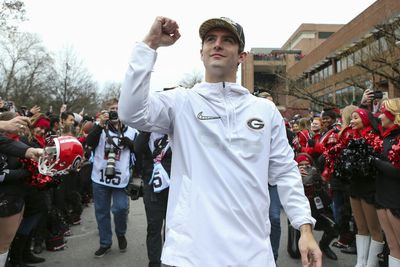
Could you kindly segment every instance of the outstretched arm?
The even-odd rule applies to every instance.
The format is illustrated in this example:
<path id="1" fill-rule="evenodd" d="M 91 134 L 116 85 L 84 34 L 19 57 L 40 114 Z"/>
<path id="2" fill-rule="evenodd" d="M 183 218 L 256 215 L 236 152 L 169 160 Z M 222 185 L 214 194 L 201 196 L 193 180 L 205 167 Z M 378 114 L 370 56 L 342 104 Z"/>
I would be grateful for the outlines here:
<path id="1" fill-rule="evenodd" d="M 129 65 L 121 91 L 118 113 L 120 118 L 123 123 L 139 130 L 150 132 L 170 133 L 172 130 L 172 123 L 176 111 L 174 107 L 177 106 L 177 99 L 181 94 L 175 90 L 165 92 L 149 94 L 151 73 L 156 59 L 156 54 L 155 50 L 161 46 L 169 46 L 175 43 L 180 37 L 179 30 L 177 23 L 170 19 L 162 17 L 157 17 L 143 41 L 135 46 L 130 60 Z"/>

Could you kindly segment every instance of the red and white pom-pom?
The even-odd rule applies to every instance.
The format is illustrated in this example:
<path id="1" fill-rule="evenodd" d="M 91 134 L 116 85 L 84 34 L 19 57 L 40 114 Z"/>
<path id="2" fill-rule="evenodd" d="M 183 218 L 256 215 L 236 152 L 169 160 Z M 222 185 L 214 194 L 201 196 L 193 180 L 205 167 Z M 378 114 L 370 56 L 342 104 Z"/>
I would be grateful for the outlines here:
<path id="1" fill-rule="evenodd" d="M 52 177 L 43 175 L 39 173 L 38 168 L 38 164 L 37 162 L 32 160 L 33 159 L 21 159 L 21 162 L 26 165 L 25 166 L 30 173 L 31 173 L 31 177 L 29 178 L 28 183 L 32 186 L 41 188 L 44 187 L 49 184 L 54 182 L 54 180 Z"/>
<path id="2" fill-rule="evenodd" d="M 393 145 L 392 146 L 391 150 L 388 153 L 388 158 L 389 160 L 395 167 L 400 168 L 400 138 L 399 136 L 396 140 L 398 141 Z"/>
<path id="3" fill-rule="evenodd" d="M 371 132 L 364 137 L 368 145 L 369 145 L 378 153 L 382 153 L 383 151 L 383 141 L 379 135 Z"/>

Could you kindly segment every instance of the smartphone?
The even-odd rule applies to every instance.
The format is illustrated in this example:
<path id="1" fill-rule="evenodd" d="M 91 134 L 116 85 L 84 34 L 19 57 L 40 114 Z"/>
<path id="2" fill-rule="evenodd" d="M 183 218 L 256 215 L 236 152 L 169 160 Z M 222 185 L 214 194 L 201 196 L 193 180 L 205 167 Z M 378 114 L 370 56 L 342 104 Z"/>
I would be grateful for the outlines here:
<path id="1" fill-rule="evenodd" d="M 373 99 L 382 99 L 383 97 L 383 92 L 381 91 L 374 91 L 373 94 Z"/>

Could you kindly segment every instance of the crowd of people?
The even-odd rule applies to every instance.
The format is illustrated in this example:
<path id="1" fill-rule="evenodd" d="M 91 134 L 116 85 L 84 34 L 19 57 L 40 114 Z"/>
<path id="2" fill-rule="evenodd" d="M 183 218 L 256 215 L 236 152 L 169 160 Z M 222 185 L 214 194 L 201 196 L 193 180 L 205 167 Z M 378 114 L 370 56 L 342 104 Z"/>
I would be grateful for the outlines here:
<path id="1" fill-rule="evenodd" d="M 400 99 L 377 99 L 373 91 L 365 90 L 361 103 L 343 108 L 325 108 L 318 116 L 298 115 L 292 118 L 283 118 L 267 91 L 254 95 L 236 83 L 237 66 L 245 60 L 243 27 L 227 18 L 210 19 L 201 25 L 199 32 L 202 43 L 201 57 L 206 69 L 206 81 L 189 90 L 180 88 L 149 94 L 150 76 L 158 47 L 173 45 L 180 37 L 178 24 L 169 18 L 157 17 L 143 41 L 135 46 L 119 99 L 112 99 L 104 103 L 105 109 L 92 116 L 70 112 L 64 104 L 59 114 L 41 112 L 40 106 L 19 109 L 7 102 L 0 101 L 0 248 L 0 266 L 25 266 L 46 261 L 37 255 L 45 248 L 52 251 L 63 249 L 71 227 L 80 224 L 83 208 L 92 201 L 99 233 L 99 248 L 93 252 L 96 258 L 103 257 L 112 247 L 111 212 L 120 252 L 126 252 L 128 244 L 126 237 L 130 197 L 133 201 L 143 196 L 147 221 L 146 245 L 150 267 L 161 267 L 161 262 L 173 266 L 274 266 L 278 258 L 281 231 L 280 214 L 283 206 L 290 222 L 287 246 L 289 256 L 301 258 L 303 265 L 321 266 L 321 252 L 333 261 L 339 258 L 330 246 L 338 247 L 344 253 L 357 254 L 357 267 L 377 266 L 379 260 L 391 267 L 400 265 Z M 44 181 L 28 166 L 37 162 L 43 151 L 57 136 L 74 136 L 86 151 L 78 168 Z M 312 233 L 313 228 L 324 232 L 318 246 Z"/>
<path id="2" fill-rule="evenodd" d="M 289 141 L 295 152 L 295 159 L 298 163 L 306 194 L 310 201 L 314 217 L 317 221 L 316 230 L 323 230 L 324 234 L 319 244 L 322 251 L 329 259 L 337 260 L 337 255 L 331 250 L 330 246 L 340 248 L 342 253 L 357 254 L 357 267 L 364 266 L 378 266 L 378 262 L 385 266 L 399 266 L 400 230 L 399 202 L 400 168 L 399 146 L 400 142 L 400 98 L 388 99 L 377 98 L 373 91 L 367 88 L 359 105 L 349 105 L 340 110 L 336 108 L 326 108 L 318 116 L 296 115 L 287 121 L 287 134 Z M 288 253 L 296 258 L 296 247 L 288 243 Z M 323 193 L 317 191 L 323 185 Z M 374 106 L 381 107 L 373 110 Z M 337 238 L 337 242 L 331 242 Z"/>
<path id="3" fill-rule="evenodd" d="M 0 122 L 17 125 L 17 130 L 10 127 L 2 129 L 2 137 L 6 145 L 1 147 L 1 158 L 0 199 L 1 204 L 0 223 L 0 266 L 7 262 L 7 266 L 28 266 L 27 264 L 44 262 L 45 259 L 34 255 L 41 253 L 44 248 L 51 251 L 63 249 L 66 243 L 65 237 L 71 234 L 70 226 L 80 224 L 83 207 L 88 204 L 91 198 L 90 173 L 89 154 L 79 169 L 52 177 L 46 176 L 39 173 L 39 157 L 27 156 L 20 152 L 33 150 L 37 154 L 42 155 L 45 147 L 50 145 L 54 146 L 54 140 L 61 136 L 75 136 L 84 146 L 87 133 L 83 130 L 85 125 L 92 122 L 92 118 L 66 111 L 65 105 L 60 110 L 60 114 L 54 114 L 50 112 L 42 113 L 39 106 L 34 106 L 29 110 L 11 105 L 12 101 L 1 101 L 0 102 Z M 34 159 L 36 161 L 30 161 L 23 158 Z M 86 131 L 90 128 L 86 125 Z"/>
<path id="4" fill-rule="evenodd" d="M 168 195 L 168 184 L 171 161 L 171 152 L 168 135 L 138 131 L 122 124 L 118 117 L 118 99 L 111 99 L 104 104 L 105 108 L 92 117 L 67 111 L 65 104 L 61 107 L 59 115 L 51 112 L 41 113 L 38 105 L 28 110 L 17 108 L 0 100 L 1 154 L 0 201 L 0 266 L 16 267 L 45 262 L 44 258 L 37 256 L 45 249 L 52 251 L 64 250 L 66 243 L 66 238 L 72 234 L 71 227 L 81 224 L 83 209 L 93 202 L 96 220 L 99 232 L 99 248 L 93 253 L 96 258 L 102 257 L 112 248 L 111 212 L 114 217 L 115 231 L 120 252 L 125 252 L 128 244 L 125 234 L 127 229 L 127 218 L 129 211 L 129 195 L 134 201 L 142 196 L 145 204 L 148 224 L 147 244 L 149 259 L 149 266 L 161 266 L 162 235 L 161 231 L 165 219 Z M 36 177 L 38 173 L 34 172 L 25 165 L 24 159 L 34 159 L 37 163 L 44 150 L 50 146 L 55 137 L 64 136 L 75 136 L 85 149 L 84 157 L 78 169 L 71 170 L 67 173 L 48 181 L 39 183 Z M 143 179 L 144 183 L 134 183 L 134 179 Z M 154 165 L 158 162 L 158 172 L 154 173 Z M 158 174 L 169 172 L 165 176 Z"/>

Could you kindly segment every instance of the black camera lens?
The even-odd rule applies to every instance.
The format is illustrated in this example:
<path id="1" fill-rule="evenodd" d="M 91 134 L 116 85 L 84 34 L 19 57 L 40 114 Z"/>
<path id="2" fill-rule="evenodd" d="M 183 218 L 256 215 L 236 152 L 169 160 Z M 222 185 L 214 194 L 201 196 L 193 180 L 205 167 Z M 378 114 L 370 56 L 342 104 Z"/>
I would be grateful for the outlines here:
<path id="1" fill-rule="evenodd" d="M 109 120 L 115 121 L 113 120 L 118 120 L 118 115 L 117 111 L 110 111 L 109 114 Z"/>

